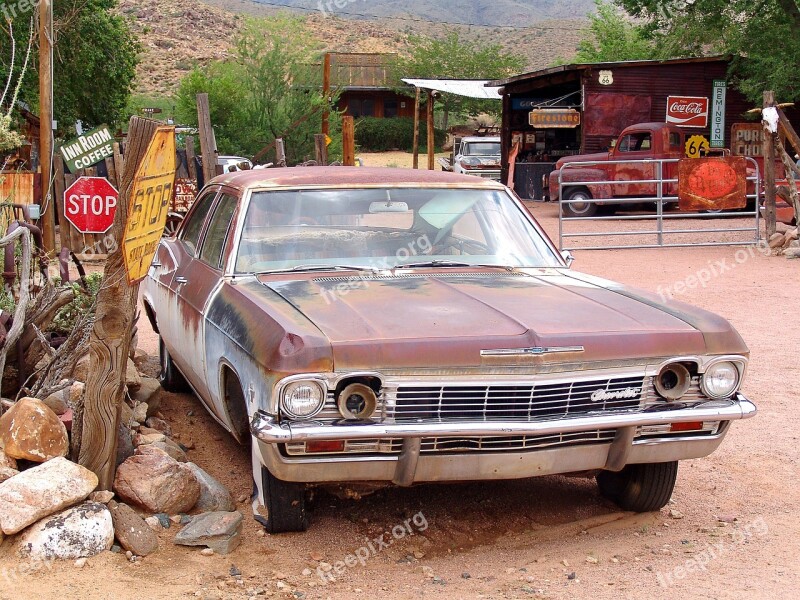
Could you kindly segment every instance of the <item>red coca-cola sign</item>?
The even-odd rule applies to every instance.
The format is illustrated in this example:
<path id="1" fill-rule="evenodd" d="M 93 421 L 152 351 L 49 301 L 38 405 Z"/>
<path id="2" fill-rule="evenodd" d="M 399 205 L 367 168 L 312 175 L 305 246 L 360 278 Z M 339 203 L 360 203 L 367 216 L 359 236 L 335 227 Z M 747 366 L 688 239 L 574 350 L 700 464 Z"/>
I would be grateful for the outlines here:
<path id="1" fill-rule="evenodd" d="M 667 107 L 666 122 L 680 126 L 705 128 L 708 124 L 709 104 L 709 97 L 703 97 L 669 96 L 667 100 Z"/>

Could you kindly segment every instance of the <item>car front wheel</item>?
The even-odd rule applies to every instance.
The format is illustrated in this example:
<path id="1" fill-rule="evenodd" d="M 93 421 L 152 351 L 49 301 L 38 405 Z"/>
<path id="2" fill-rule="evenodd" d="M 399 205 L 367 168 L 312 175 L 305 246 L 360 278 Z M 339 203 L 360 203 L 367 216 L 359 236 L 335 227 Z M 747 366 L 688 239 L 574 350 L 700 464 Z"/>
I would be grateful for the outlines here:
<path id="1" fill-rule="evenodd" d="M 306 484 L 291 482 L 286 482 L 278 479 L 271 474 L 268 469 L 262 466 L 262 482 L 265 506 L 267 510 L 267 519 L 265 528 L 270 534 L 307 531 L 309 524 L 309 517 L 306 505 Z"/>
<path id="2" fill-rule="evenodd" d="M 601 495 L 615 503 L 623 509 L 636 512 L 646 512 L 657 511 L 666 505 L 671 497 L 676 482 L 678 469 L 678 461 L 663 463 L 637 464 L 628 465 L 620 472 L 603 471 L 596 476 Z"/>

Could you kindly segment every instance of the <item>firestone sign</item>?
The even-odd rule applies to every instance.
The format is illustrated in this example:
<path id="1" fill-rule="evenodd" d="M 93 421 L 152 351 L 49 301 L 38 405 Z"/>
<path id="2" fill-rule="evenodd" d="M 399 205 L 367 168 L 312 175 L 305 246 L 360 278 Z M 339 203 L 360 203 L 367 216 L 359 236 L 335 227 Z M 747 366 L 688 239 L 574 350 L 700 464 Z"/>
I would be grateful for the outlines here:
<path id="1" fill-rule="evenodd" d="M 113 155 L 113 137 L 108 127 L 103 125 L 84 134 L 73 140 L 66 142 L 60 147 L 60 151 L 71 173 L 91 166 Z"/>
<path id="2" fill-rule="evenodd" d="M 709 97 L 668 96 L 667 101 L 667 105 L 666 122 L 679 126 L 704 128 L 708 126 L 709 106 Z"/>

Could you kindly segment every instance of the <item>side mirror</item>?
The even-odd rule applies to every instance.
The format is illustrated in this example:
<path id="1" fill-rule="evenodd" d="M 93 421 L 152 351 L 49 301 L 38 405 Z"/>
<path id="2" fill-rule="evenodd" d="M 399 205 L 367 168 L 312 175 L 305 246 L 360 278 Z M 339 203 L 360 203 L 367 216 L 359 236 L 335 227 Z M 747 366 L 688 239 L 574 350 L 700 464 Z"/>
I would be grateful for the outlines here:
<path id="1" fill-rule="evenodd" d="M 561 255 L 567 266 L 567 268 L 570 268 L 572 263 L 576 260 L 569 250 L 562 250 Z"/>

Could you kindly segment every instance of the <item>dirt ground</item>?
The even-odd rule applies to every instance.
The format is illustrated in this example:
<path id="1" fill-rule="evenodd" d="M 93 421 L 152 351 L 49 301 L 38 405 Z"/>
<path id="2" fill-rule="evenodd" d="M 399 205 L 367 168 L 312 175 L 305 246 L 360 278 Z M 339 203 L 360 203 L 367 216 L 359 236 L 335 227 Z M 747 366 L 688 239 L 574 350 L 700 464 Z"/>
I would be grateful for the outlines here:
<path id="1" fill-rule="evenodd" d="M 173 546 L 174 528 L 161 534 L 161 551 L 136 563 L 109 552 L 90 559 L 82 570 L 70 563 L 25 566 L 30 573 L 21 573 L 8 540 L 0 551 L 0 598 L 245 598 L 249 596 L 307 599 L 452 597 L 457 598 L 769 598 L 795 597 L 800 589 L 799 424 L 795 403 L 800 395 L 800 363 L 796 357 L 800 330 L 795 308 L 800 290 L 800 263 L 728 246 L 648 250 L 576 251 L 575 269 L 654 291 L 670 289 L 677 297 L 730 318 L 751 348 L 752 358 L 743 391 L 759 405 L 760 413 L 752 420 L 736 423 L 720 449 L 708 458 L 682 462 L 672 504 L 657 514 L 624 514 L 599 496 L 593 480 L 559 477 L 503 482 L 421 486 L 386 490 L 360 500 L 342 500 L 321 492 L 316 497 L 312 527 L 304 534 L 264 536 L 245 499 L 251 488 L 249 453 L 237 446 L 190 395 L 171 395 L 162 410 L 183 443 L 195 442 L 189 457 L 230 487 L 246 517 L 243 545 L 230 556 L 202 556 L 199 550 Z M 409 519 L 414 535 L 407 534 L 324 584 L 316 572 L 322 563 L 336 564 Z M 531 211 L 553 236 L 559 229 L 554 205 L 535 203 Z M 714 266 L 715 275 L 703 285 L 677 285 Z M 155 355 L 157 347 L 153 332 L 141 331 L 140 347 Z"/>

